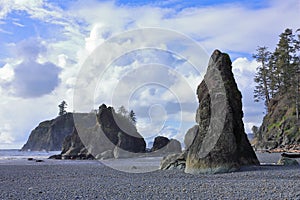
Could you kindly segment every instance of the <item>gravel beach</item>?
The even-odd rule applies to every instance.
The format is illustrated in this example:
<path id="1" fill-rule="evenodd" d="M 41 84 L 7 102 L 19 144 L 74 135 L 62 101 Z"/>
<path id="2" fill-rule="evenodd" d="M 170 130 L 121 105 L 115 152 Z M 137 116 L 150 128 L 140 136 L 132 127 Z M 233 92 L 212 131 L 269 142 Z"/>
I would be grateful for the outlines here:
<path id="1" fill-rule="evenodd" d="M 148 171 L 156 169 L 159 164 L 160 158 L 148 158 L 144 160 L 138 159 L 127 159 L 115 161 L 105 161 L 118 167 L 122 166 L 124 170 L 120 171 L 111 168 L 97 161 L 75 161 L 53 160 L 44 160 L 44 162 L 39 162 L 24 160 L 17 160 L 0 163 L 0 199 L 113 199 L 300 199 L 300 167 L 291 167 L 268 165 L 244 168 L 237 172 L 224 174 L 210 175 L 194 175 L 186 174 L 180 171 L 154 171 L 146 173 L 128 173 L 124 171 L 129 171 L 141 172 L 144 168 Z M 262 163 L 276 163 L 280 156 L 279 154 L 257 153 L 258 157 Z"/>

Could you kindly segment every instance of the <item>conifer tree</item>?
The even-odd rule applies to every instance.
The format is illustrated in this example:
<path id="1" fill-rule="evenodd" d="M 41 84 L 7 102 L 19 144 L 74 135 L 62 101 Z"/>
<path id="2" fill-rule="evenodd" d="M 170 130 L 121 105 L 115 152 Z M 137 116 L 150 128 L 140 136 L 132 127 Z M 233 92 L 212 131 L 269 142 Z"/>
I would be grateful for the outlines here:
<path id="1" fill-rule="evenodd" d="M 59 109 L 59 116 L 61 116 L 67 113 L 65 109 L 67 107 L 67 103 L 64 101 L 63 101 L 58 105 Z"/>
<path id="2" fill-rule="evenodd" d="M 294 41 L 295 52 L 294 61 L 296 68 L 296 117 L 298 121 L 299 119 L 299 94 L 300 72 L 300 28 L 298 29 L 297 29 L 296 33 L 299 33 Z"/>
<path id="3" fill-rule="evenodd" d="M 263 46 L 265 47 L 258 47 L 256 51 L 257 51 L 257 53 L 253 55 L 253 56 L 260 65 L 258 66 L 256 75 L 255 76 L 254 80 L 257 84 L 254 91 L 254 95 L 255 101 L 264 100 L 265 100 L 265 104 L 266 106 L 269 104 L 270 100 L 270 84 L 271 80 L 270 75 L 270 70 L 267 68 L 270 67 L 269 62 L 271 53 L 267 50 L 267 47 Z"/>
<path id="4" fill-rule="evenodd" d="M 129 119 L 133 122 L 131 123 L 136 124 L 136 115 L 132 109 L 129 114 Z"/>
<path id="5" fill-rule="evenodd" d="M 280 93 L 283 94 L 286 92 L 295 85 L 296 70 L 296 66 L 293 62 L 295 52 L 294 43 L 294 36 L 291 29 L 286 29 L 283 33 L 279 35 L 280 38 L 275 51 L 274 54 L 276 57 L 276 66 L 279 72 L 280 76 Z"/>
<path id="6" fill-rule="evenodd" d="M 278 95 L 283 95 L 289 92 L 295 100 L 296 104 L 296 108 L 297 118 L 299 113 L 299 103 L 300 99 L 299 94 L 300 72 L 300 60 L 299 56 L 300 48 L 300 36 L 298 33 L 297 39 L 293 33 L 292 29 L 287 29 L 279 35 L 279 41 L 276 47 L 274 52 L 267 51 L 267 47 L 258 47 L 255 54 L 253 56 L 259 64 L 254 80 L 257 84 L 254 91 L 254 97 L 256 101 L 264 100 L 267 107 L 270 101 L 270 100 Z M 296 32 L 300 32 L 300 28 Z"/>

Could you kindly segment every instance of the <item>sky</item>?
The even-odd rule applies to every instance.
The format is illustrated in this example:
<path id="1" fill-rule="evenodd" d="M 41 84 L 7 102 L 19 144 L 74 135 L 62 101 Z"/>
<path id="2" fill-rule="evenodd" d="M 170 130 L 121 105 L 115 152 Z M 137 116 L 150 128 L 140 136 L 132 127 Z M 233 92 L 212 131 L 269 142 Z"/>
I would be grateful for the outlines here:
<path id="1" fill-rule="evenodd" d="M 242 95 L 245 129 L 248 134 L 253 125 L 260 126 L 265 110 L 263 103 L 254 103 L 253 92 L 255 85 L 253 78 L 258 64 L 251 56 L 258 46 L 266 46 L 273 51 L 278 41 L 278 35 L 288 28 L 295 30 L 299 28 L 300 0 L 262 0 L 246 1 L 210 0 L 181 2 L 177 0 L 163 1 L 133 0 L 106 1 L 88 0 L 0 0 L 0 148 L 21 148 L 28 138 L 31 131 L 42 121 L 55 118 L 58 114 L 58 104 L 64 100 L 68 103 L 67 112 L 90 112 L 103 103 L 117 107 L 123 105 L 129 110 L 134 110 L 137 116 L 137 129 L 148 141 L 159 134 L 182 141 L 187 130 L 195 124 L 195 114 L 197 106 L 196 90 L 203 78 L 209 57 L 215 48 L 229 54 L 232 60 L 233 72 Z"/>

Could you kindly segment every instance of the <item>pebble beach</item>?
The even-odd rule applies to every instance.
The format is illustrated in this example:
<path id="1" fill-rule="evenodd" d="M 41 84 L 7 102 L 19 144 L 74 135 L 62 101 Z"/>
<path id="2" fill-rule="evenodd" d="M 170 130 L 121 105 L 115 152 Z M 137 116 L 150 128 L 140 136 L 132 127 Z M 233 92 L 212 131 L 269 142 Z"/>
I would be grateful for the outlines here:
<path id="1" fill-rule="evenodd" d="M 258 153 L 257 155 L 260 161 L 264 165 L 243 168 L 239 171 L 232 173 L 209 175 L 191 175 L 177 170 L 165 171 L 157 170 L 161 158 L 149 158 L 142 160 L 140 158 L 132 159 L 112 160 L 103 162 L 95 161 L 83 161 L 77 160 L 73 161 L 44 159 L 43 162 L 38 162 L 26 160 L 13 160 L 0 163 L 0 199 L 93 199 L 300 199 L 300 167 L 291 167 L 274 165 L 280 157 L 280 154 Z M 117 170 L 105 165 L 114 166 Z"/>

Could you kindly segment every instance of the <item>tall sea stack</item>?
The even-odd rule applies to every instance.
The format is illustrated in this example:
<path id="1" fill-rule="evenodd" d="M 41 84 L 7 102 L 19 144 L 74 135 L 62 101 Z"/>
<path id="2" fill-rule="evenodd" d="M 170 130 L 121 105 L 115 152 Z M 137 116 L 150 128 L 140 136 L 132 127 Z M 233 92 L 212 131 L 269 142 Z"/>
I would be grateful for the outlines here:
<path id="1" fill-rule="evenodd" d="M 245 165 L 259 165 L 259 162 L 253 150 L 245 133 L 244 126 L 242 119 L 243 117 L 242 104 L 241 100 L 242 96 L 237 87 L 232 71 L 231 61 L 229 55 L 215 50 L 211 56 L 206 74 L 204 79 L 198 87 L 197 92 L 199 103 L 196 115 L 196 121 L 198 125 L 198 129 L 196 134 L 187 151 L 186 165 L 185 172 L 193 174 L 206 173 L 218 173 L 234 171 Z"/>

